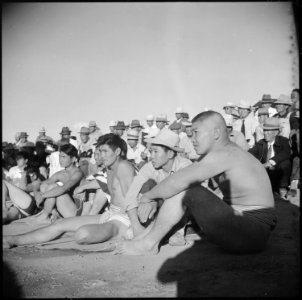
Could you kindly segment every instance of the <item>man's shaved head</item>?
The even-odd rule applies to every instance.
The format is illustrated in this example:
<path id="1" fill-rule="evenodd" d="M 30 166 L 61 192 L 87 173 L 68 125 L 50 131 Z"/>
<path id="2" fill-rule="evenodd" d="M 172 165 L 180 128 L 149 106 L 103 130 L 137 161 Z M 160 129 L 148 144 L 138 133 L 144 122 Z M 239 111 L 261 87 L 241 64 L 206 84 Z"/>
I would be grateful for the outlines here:
<path id="1" fill-rule="evenodd" d="M 220 131 L 222 135 L 222 137 L 226 137 L 228 136 L 226 124 L 224 119 L 222 115 L 219 113 L 218 112 L 209 110 L 210 111 L 205 111 L 197 115 L 192 119 L 192 123 L 197 122 L 206 123 L 204 124 L 210 127 L 220 129 Z"/>

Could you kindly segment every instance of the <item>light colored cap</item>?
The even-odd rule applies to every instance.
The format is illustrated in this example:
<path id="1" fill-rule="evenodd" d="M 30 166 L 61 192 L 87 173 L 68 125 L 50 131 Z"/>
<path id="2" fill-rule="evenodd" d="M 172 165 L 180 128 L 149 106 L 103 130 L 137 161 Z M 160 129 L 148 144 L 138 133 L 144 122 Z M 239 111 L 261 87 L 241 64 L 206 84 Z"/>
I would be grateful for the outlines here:
<path id="1" fill-rule="evenodd" d="M 146 120 L 153 121 L 154 120 L 154 116 L 151 114 L 149 114 L 146 118 Z"/>
<path id="2" fill-rule="evenodd" d="M 251 110 L 251 106 L 250 103 L 246 102 L 248 101 L 242 100 L 241 100 L 237 106 L 239 108 L 247 109 Z"/>
<path id="3" fill-rule="evenodd" d="M 112 120 L 109 122 L 109 126 L 116 126 L 116 121 Z"/>
<path id="4" fill-rule="evenodd" d="M 167 116 L 168 115 L 162 114 L 161 114 L 156 117 L 156 121 L 160 121 L 168 123 Z"/>
<path id="5" fill-rule="evenodd" d="M 280 122 L 278 118 L 272 117 L 271 118 L 267 118 L 264 122 L 263 126 L 263 130 L 275 130 L 280 129 Z"/>
<path id="6" fill-rule="evenodd" d="M 96 126 L 97 126 L 96 123 L 96 121 L 93 121 L 93 120 L 89 122 L 89 127 Z"/>
<path id="7" fill-rule="evenodd" d="M 229 107 L 234 108 L 235 106 L 236 105 L 231 102 L 227 102 L 225 106 L 223 106 L 223 109 L 227 107 Z"/>
<path id="8" fill-rule="evenodd" d="M 161 130 L 156 137 L 152 138 L 146 140 L 146 142 L 157 145 L 162 145 L 167 147 L 174 151 L 179 152 L 184 152 L 184 149 L 183 149 L 179 147 L 179 143 L 180 139 L 178 134 L 174 133 L 174 132 L 167 128 L 165 128 Z"/>
<path id="9" fill-rule="evenodd" d="M 38 131 L 41 132 L 46 132 L 45 127 L 43 127 Z"/>
<path id="10" fill-rule="evenodd" d="M 175 113 L 183 113 L 184 111 L 182 107 L 177 107 Z"/>
<path id="11" fill-rule="evenodd" d="M 129 129 L 127 133 L 127 139 L 132 140 L 138 140 L 139 138 L 139 134 L 136 130 L 132 129 Z"/>

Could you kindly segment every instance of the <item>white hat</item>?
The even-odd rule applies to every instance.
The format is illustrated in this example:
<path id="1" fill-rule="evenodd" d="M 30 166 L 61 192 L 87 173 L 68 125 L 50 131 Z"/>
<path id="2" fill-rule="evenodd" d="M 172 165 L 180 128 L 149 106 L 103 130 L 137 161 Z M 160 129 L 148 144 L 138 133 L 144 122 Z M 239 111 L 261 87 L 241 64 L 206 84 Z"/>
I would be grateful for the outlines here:
<path id="1" fill-rule="evenodd" d="M 116 126 L 116 121 L 112 120 L 109 122 L 109 126 Z"/>
<path id="2" fill-rule="evenodd" d="M 154 116 L 151 114 L 150 114 L 146 117 L 146 121 L 147 120 L 153 121 L 154 120 Z"/>
<path id="3" fill-rule="evenodd" d="M 227 107 L 234 108 L 235 106 L 236 105 L 231 102 L 227 102 L 225 106 L 223 106 L 223 109 Z"/>
<path id="4" fill-rule="evenodd" d="M 154 128 L 151 127 L 148 134 L 144 137 L 144 140 L 152 138 L 156 136 L 160 131 L 160 129 L 156 127 Z"/>
<path id="5" fill-rule="evenodd" d="M 146 140 L 146 142 L 153 144 L 166 146 L 167 147 L 174 151 L 179 152 L 184 152 L 184 149 L 183 149 L 179 147 L 179 143 L 180 139 L 178 134 L 174 133 L 174 132 L 167 128 L 163 128 L 156 137 L 152 138 Z"/>
<path id="6" fill-rule="evenodd" d="M 182 107 L 177 107 L 175 113 L 183 113 L 184 111 Z"/>
<path id="7" fill-rule="evenodd" d="M 246 102 L 248 101 L 242 100 L 241 100 L 237 106 L 239 108 L 247 109 L 251 110 L 251 106 L 250 103 Z"/>
<path id="8" fill-rule="evenodd" d="M 159 121 L 168 123 L 167 117 L 168 116 L 164 114 L 160 114 L 156 117 L 156 121 Z"/>

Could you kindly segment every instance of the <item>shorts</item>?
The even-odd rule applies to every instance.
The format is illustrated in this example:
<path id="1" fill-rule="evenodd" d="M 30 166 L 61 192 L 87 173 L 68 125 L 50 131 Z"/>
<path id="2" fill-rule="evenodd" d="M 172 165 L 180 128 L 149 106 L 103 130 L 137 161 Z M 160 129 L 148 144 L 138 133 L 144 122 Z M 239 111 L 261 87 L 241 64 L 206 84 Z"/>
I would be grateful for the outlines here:
<path id="1" fill-rule="evenodd" d="M 276 209 L 273 207 L 252 206 L 247 209 L 247 206 L 233 205 L 232 205 L 233 209 L 239 214 L 253 221 L 259 223 L 257 222 L 263 223 L 269 226 L 271 230 L 272 231 L 276 226 L 277 222 L 277 218 Z"/>
<path id="2" fill-rule="evenodd" d="M 36 214 L 38 212 L 38 208 L 34 199 L 32 197 L 32 200 L 30 204 L 27 209 L 22 209 L 15 204 L 11 201 L 6 201 L 10 203 L 7 204 L 10 204 L 10 207 L 14 207 L 17 208 L 20 213 L 20 218 L 24 218 L 29 216 L 32 215 Z"/>

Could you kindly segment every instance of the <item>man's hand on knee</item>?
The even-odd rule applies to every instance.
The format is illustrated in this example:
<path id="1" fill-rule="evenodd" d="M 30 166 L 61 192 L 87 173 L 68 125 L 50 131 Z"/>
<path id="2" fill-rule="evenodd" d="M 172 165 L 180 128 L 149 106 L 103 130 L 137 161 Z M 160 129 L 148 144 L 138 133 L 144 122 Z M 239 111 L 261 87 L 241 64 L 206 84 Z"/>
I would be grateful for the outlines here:
<path id="1" fill-rule="evenodd" d="M 151 219 L 154 215 L 157 210 L 157 203 L 156 201 L 152 201 L 152 202 L 145 203 L 141 203 L 138 208 L 138 215 L 141 222 L 144 223 L 149 219 Z"/>

